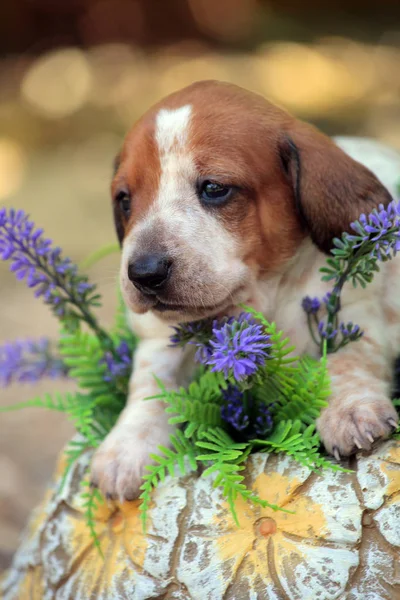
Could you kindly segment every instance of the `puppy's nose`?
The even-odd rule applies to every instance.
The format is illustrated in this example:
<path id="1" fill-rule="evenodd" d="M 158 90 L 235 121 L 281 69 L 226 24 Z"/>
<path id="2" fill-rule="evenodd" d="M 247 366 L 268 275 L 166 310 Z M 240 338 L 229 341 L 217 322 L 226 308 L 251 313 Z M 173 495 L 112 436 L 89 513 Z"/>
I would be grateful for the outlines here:
<path id="1" fill-rule="evenodd" d="M 163 290 L 170 276 L 172 268 L 172 260 L 168 257 L 164 255 L 154 254 L 147 254 L 138 257 L 128 265 L 128 277 L 135 287 L 140 291 L 146 294 L 154 295 Z"/>

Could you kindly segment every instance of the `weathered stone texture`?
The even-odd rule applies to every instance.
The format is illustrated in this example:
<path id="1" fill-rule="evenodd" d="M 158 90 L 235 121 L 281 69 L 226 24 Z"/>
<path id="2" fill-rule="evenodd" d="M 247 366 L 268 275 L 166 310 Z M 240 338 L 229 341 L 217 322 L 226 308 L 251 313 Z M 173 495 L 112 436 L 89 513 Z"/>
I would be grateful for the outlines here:
<path id="1" fill-rule="evenodd" d="M 42 504 L 34 513 L 11 568 L 0 583 L 0 597 L 4 600 L 148 600 L 400 600 L 400 442 L 390 441 L 383 444 L 370 456 L 360 456 L 352 462 L 354 473 L 334 473 L 326 471 L 321 475 L 314 474 L 286 456 L 252 455 L 247 464 L 247 479 L 262 496 L 291 512 L 277 512 L 237 502 L 240 527 L 236 525 L 220 490 L 212 488 L 212 481 L 193 473 L 179 479 L 167 478 L 154 493 L 146 536 L 142 531 L 137 502 L 103 505 L 97 510 L 97 530 L 105 557 L 103 561 L 94 545 L 84 520 L 80 487 L 90 456 L 84 456 L 71 472 L 61 493 L 59 487 L 63 463 L 62 458 L 53 483 Z"/>

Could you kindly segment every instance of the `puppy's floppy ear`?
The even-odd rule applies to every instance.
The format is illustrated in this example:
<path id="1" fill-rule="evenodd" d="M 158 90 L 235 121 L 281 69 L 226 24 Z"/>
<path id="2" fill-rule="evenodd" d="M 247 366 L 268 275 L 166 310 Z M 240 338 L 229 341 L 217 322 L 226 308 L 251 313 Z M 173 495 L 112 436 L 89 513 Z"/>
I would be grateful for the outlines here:
<path id="1" fill-rule="evenodd" d="M 282 136 L 279 145 L 279 150 L 282 166 L 292 188 L 296 206 L 300 219 L 314 242 L 322 251 L 327 252 L 332 248 L 333 237 L 339 237 L 344 231 L 348 231 L 350 223 L 358 219 L 361 213 L 369 212 L 381 203 L 387 205 L 392 199 L 389 193 L 372 172 L 348 156 L 327 137 L 305 123 L 298 122 Z"/>
<path id="2" fill-rule="evenodd" d="M 121 212 L 117 203 L 113 199 L 113 210 L 114 222 L 116 231 L 120 246 L 122 246 L 122 243 L 124 235 L 124 229 Z M 113 176 L 114 178 L 120 166 L 121 160 L 121 154 L 118 154 L 115 158 L 113 164 Z"/>

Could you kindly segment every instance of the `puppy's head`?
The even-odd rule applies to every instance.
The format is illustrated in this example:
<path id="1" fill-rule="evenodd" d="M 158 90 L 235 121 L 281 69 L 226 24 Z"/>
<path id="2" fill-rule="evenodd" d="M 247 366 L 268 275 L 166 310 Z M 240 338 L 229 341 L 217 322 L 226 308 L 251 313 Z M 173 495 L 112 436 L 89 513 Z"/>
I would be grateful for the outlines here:
<path id="1" fill-rule="evenodd" d="M 197 83 L 168 97 L 149 111 L 129 132 L 117 161 L 112 187 L 113 203 L 117 234 L 122 245 L 121 284 L 126 303 L 135 312 L 153 311 L 167 322 L 192 320 L 222 313 L 238 303 L 249 300 L 257 280 L 279 273 L 295 254 L 304 238 L 310 236 L 319 249 L 328 252 L 334 237 L 340 235 L 362 213 L 391 200 L 390 195 L 371 172 L 347 156 L 327 137 L 256 95 L 229 84 L 207 81 Z"/>

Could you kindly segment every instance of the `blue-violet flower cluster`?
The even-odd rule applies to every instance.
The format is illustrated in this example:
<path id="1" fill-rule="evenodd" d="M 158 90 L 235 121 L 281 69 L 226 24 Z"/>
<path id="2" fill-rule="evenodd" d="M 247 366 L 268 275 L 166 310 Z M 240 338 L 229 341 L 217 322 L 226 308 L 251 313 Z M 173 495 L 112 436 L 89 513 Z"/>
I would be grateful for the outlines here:
<path id="1" fill-rule="evenodd" d="M 213 319 L 205 319 L 193 322 L 182 323 L 175 327 L 172 327 L 174 334 L 170 337 L 171 345 L 174 346 L 184 346 L 188 343 L 199 343 L 202 341 L 207 342 L 211 334 L 213 322 Z"/>
<path id="2" fill-rule="evenodd" d="M 210 321 L 201 321 L 197 323 L 182 324 L 175 328 L 175 334 L 170 338 L 173 344 L 191 343 L 197 345 L 196 360 L 207 366 L 211 366 L 211 371 L 222 371 L 226 378 L 230 377 L 237 381 L 241 381 L 254 374 L 259 367 L 263 365 L 268 357 L 268 350 L 271 346 L 269 336 L 264 333 L 262 325 L 256 323 L 251 314 L 243 313 L 236 319 L 232 317 L 213 321 L 210 328 Z"/>
<path id="3" fill-rule="evenodd" d="M 376 258 L 381 261 L 391 258 L 391 254 L 395 255 L 400 249 L 400 202 L 391 201 L 386 208 L 381 204 L 368 215 L 362 214 L 358 220 L 350 225 L 356 235 L 345 234 L 347 240 L 352 243 L 353 249 L 358 249 L 361 245 L 373 242 L 372 248 L 370 250 L 370 256 Z"/>
<path id="4" fill-rule="evenodd" d="M 106 364 L 107 370 L 103 377 L 105 381 L 110 382 L 122 377 L 127 377 L 130 375 L 132 368 L 132 352 L 127 342 L 123 341 L 116 347 L 114 355 L 110 350 L 106 352 L 100 362 L 100 364 Z"/>
<path id="5" fill-rule="evenodd" d="M 321 301 L 317 298 L 305 297 L 302 301 L 302 307 L 306 314 L 311 335 L 313 339 L 321 349 L 326 341 L 328 352 L 333 352 L 350 342 L 360 339 L 363 334 L 359 326 L 348 323 L 339 322 L 338 315 L 341 305 L 340 299 L 343 286 L 348 281 L 352 281 L 354 285 L 358 283 L 364 285 L 370 282 L 378 269 L 377 261 L 385 262 L 395 256 L 400 249 L 400 202 L 391 201 L 386 208 L 381 204 L 368 215 L 362 214 L 359 219 L 349 225 L 355 234 L 344 233 L 340 239 L 334 239 L 334 247 L 331 252 L 333 256 L 327 260 L 328 265 L 320 270 L 324 275 L 323 280 L 328 281 L 334 280 L 334 285 L 331 291 Z M 321 318 L 319 313 L 323 306 L 327 315 L 326 319 Z"/>
<path id="6" fill-rule="evenodd" d="M 248 440 L 266 436 L 272 429 L 273 425 L 273 421 L 271 413 L 271 407 L 261 402 L 256 402 L 250 392 L 246 391 L 242 391 L 236 386 L 230 385 L 223 393 L 224 403 L 221 409 L 221 415 L 224 421 L 237 432 L 239 432 L 244 440 Z"/>
<path id="7" fill-rule="evenodd" d="M 211 367 L 211 371 L 222 372 L 229 383 L 227 389 L 221 389 L 222 396 L 221 417 L 236 433 L 240 432 L 240 437 L 247 440 L 263 436 L 272 429 L 272 418 L 269 408 L 261 402 L 257 402 L 249 392 L 240 388 L 246 385 L 246 380 L 262 368 L 269 356 L 268 352 L 271 346 L 270 336 L 265 334 L 263 326 L 257 323 L 253 316 L 248 313 L 242 313 L 237 319 L 233 317 L 213 321 L 209 319 L 193 323 L 180 324 L 171 338 L 172 345 L 196 344 L 197 349 L 195 359 L 205 366 Z"/>
<path id="8" fill-rule="evenodd" d="M 262 325 L 257 324 L 250 314 L 242 313 L 237 320 L 232 318 L 221 324 L 213 324 L 212 335 L 207 348 L 207 352 L 202 355 L 202 363 L 212 367 L 212 371 L 222 371 L 226 378 L 231 377 L 236 381 L 241 381 L 255 373 L 260 366 L 264 365 L 268 355 L 268 350 L 271 346 L 269 336 L 264 333 Z"/>
<path id="9" fill-rule="evenodd" d="M 48 339 L 45 338 L 34 341 L 29 340 L 9 342 L 0 347 L 0 386 L 4 387 L 16 382 L 22 383 L 31 382 L 36 382 L 44 378 L 58 378 L 67 376 L 67 369 L 60 358 L 52 354 L 50 342 Z"/>
<path id="10" fill-rule="evenodd" d="M 321 304 L 320 300 L 316 297 L 312 298 L 308 296 L 307 296 L 303 298 L 302 303 L 302 307 L 305 312 L 309 315 L 318 313 L 319 309 L 320 311 Z"/>
<path id="11" fill-rule="evenodd" d="M 44 237 L 42 229 L 36 229 L 34 224 L 24 211 L 0 209 L 0 259 L 11 261 L 10 270 L 15 273 L 18 280 L 25 280 L 29 288 L 35 288 L 35 297 L 42 297 L 46 303 L 50 305 L 57 316 L 62 318 L 77 316 L 76 310 L 84 315 L 89 305 L 96 305 L 98 296 L 93 294 L 95 286 L 88 283 L 87 277 L 78 275 L 77 268 L 69 258 L 62 258 L 60 248 L 53 246 L 51 240 Z M 86 320 L 90 321 L 90 315 L 86 314 Z"/>

